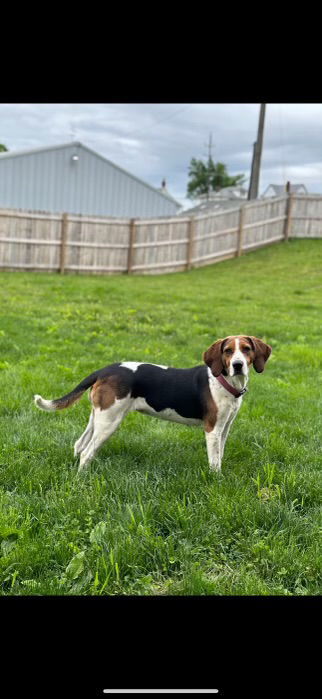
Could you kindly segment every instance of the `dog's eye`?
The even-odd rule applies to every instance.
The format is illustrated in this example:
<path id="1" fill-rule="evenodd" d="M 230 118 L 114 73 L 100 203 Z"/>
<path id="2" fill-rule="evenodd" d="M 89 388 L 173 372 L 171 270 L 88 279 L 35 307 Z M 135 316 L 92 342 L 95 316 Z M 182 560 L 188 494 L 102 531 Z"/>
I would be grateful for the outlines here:
<path id="1" fill-rule="evenodd" d="M 243 350 L 244 352 L 249 353 L 251 349 L 250 347 L 244 347 Z"/>
<path id="2" fill-rule="evenodd" d="M 231 354 L 233 353 L 232 349 L 228 348 L 223 351 L 227 354 Z"/>

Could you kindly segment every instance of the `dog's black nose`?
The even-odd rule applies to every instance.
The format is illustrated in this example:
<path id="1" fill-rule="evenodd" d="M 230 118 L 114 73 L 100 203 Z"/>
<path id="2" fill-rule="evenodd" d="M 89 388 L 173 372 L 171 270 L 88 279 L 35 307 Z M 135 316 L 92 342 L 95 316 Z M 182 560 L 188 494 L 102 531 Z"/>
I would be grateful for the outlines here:
<path id="1" fill-rule="evenodd" d="M 241 373 L 242 371 L 242 369 L 243 363 L 239 361 L 235 361 L 233 364 L 233 366 L 235 373 Z"/>

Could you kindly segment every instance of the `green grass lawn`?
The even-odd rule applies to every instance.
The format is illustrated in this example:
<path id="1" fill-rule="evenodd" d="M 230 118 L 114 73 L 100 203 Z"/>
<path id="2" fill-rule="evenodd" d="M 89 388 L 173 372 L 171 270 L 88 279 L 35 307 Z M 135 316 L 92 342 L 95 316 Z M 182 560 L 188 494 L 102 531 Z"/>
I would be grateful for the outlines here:
<path id="1" fill-rule="evenodd" d="M 1 374 L 0 497 L 0 589 L 2 595 L 126 595 L 316 595 L 321 593 L 321 479 L 322 345 L 322 240 L 292 240 L 244 256 L 191 272 L 157 277 L 91 277 L 12 272 L 1 272 L 0 370 Z M 83 474 L 78 475 L 72 447 L 87 423 L 90 407 L 87 396 L 70 409 L 56 413 L 41 413 L 33 404 L 34 392 L 46 398 L 60 397 L 94 370 L 116 361 L 140 360 L 186 368 L 201 363 L 202 353 L 216 338 L 243 333 L 260 336 L 274 348 L 263 375 L 251 371 L 249 390 L 227 440 L 221 477 L 209 472 L 203 431 L 153 419 L 136 413 L 130 414 Z"/>

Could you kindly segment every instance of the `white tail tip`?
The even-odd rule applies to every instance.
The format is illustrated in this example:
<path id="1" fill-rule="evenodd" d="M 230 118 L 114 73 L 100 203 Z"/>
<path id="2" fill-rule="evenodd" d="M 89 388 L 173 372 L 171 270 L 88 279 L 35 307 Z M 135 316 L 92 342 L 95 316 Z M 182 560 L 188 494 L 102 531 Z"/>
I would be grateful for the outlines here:
<path id="1" fill-rule="evenodd" d="M 35 394 L 34 397 L 34 401 L 36 406 L 40 409 L 48 411 L 53 410 L 55 410 L 55 406 L 53 405 L 53 401 L 43 399 L 39 394 Z"/>

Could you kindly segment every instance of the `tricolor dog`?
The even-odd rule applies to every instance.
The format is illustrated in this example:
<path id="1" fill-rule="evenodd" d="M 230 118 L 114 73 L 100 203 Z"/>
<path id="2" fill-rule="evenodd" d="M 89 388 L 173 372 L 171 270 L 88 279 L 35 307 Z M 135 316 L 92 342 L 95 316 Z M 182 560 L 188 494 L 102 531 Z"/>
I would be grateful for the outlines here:
<path id="1" fill-rule="evenodd" d="M 112 364 L 94 372 L 86 378 L 69 393 L 57 400 L 45 400 L 39 395 L 34 396 L 36 405 L 43 410 L 51 411 L 67 408 L 78 400 L 89 387 L 92 409 L 88 424 L 84 432 L 74 445 L 74 456 L 80 454 L 79 471 L 87 466 L 103 443 L 113 434 L 127 413 L 134 410 L 151 416 L 184 424 L 202 426 L 205 433 L 210 470 L 220 471 L 224 448 L 230 427 L 240 408 L 247 387 L 249 370 L 252 364 L 257 372 L 263 372 L 265 364 L 271 353 L 271 347 L 254 336 L 237 335 L 218 340 L 203 353 L 204 365 L 181 369 L 148 363 L 128 361 Z"/>

